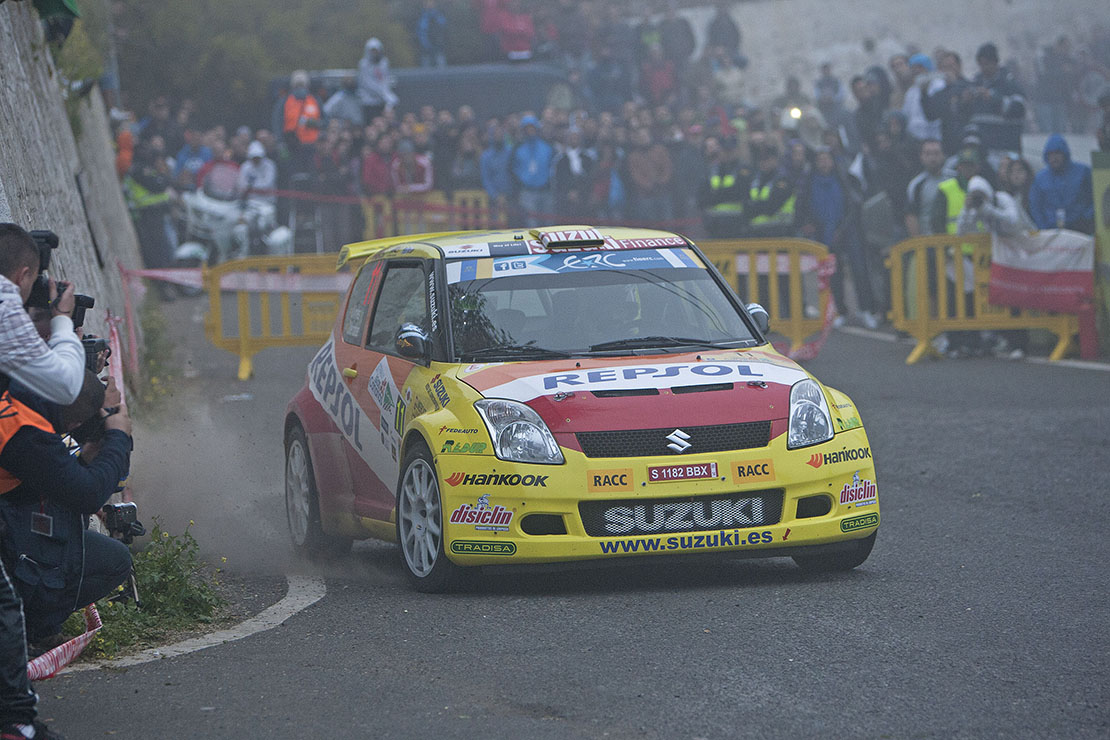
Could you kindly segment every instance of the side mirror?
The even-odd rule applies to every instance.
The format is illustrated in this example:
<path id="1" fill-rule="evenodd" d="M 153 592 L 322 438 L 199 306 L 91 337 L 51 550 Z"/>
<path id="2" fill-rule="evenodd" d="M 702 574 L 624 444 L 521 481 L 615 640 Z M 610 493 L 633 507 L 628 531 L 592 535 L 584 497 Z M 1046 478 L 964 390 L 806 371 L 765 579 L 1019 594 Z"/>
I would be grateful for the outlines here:
<path id="1" fill-rule="evenodd" d="M 750 303 L 746 305 L 746 309 L 758 328 L 762 334 L 766 335 L 769 331 L 769 314 L 759 303 Z"/>
<path id="2" fill-rule="evenodd" d="M 413 323 L 405 323 L 396 331 L 395 346 L 399 355 L 406 358 L 416 360 L 424 360 L 427 356 L 428 337 L 425 331 Z"/>

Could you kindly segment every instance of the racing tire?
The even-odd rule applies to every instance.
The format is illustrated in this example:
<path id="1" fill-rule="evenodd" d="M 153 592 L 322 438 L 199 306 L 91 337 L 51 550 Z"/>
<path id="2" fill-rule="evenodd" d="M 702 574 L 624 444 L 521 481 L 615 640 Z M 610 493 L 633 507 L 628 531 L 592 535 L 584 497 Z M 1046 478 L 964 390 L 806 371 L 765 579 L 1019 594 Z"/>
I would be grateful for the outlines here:
<path id="1" fill-rule="evenodd" d="M 853 569 L 867 560 L 873 548 L 877 534 L 877 530 L 869 536 L 852 542 L 854 548 L 829 554 L 817 555 L 795 555 L 791 557 L 798 567 L 805 571 L 815 573 L 822 573 L 846 571 Z"/>
<path id="2" fill-rule="evenodd" d="M 310 453 L 305 434 L 298 423 L 290 429 L 286 439 L 285 490 L 285 505 L 288 525 L 294 549 L 300 554 L 312 557 L 334 557 L 342 555 L 350 550 L 352 543 L 350 538 L 327 534 L 322 530 L 318 496 Z"/>
<path id="3" fill-rule="evenodd" d="M 460 568 L 449 560 L 444 550 L 444 515 L 437 475 L 430 451 L 422 442 L 412 445 L 404 457 L 398 491 L 397 516 L 397 535 L 402 562 L 409 582 L 419 592 L 438 593 L 449 591 L 458 580 Z"/>

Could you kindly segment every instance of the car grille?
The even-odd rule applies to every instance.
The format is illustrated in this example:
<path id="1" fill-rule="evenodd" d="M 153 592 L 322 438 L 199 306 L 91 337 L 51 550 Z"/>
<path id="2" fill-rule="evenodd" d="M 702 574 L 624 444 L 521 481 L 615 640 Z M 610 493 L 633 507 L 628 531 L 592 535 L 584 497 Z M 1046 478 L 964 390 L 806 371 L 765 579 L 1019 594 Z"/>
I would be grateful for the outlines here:
<path id="1" fill-rule="evenodd" d="M 587 457 L 640 457 L 681 454 L 669 447 L 668 435 L 675 431 L 675 426 L 657 429 L 592 432 L 578 432 L 576 437 L 583 452 Z M 689 447 L 684 453 L 695 454 L 757 448 L 766 446 L 770 441 L 771 421 L 754 422 L 688 427 L 683 427 L 682 431 L 689 435 Z"/>
<path id="2" fill-rule="evenodd" d="M 696 497 L 689 496 L 647 500 L 641 499 L 579 502 L 579 511 L 585 530 L 589 536 L 598 537 L 655 534 L 670 534 L 701 531 L 741 529 L 773 525 L 780 521 L 784 494 L 781 489 Z"/>

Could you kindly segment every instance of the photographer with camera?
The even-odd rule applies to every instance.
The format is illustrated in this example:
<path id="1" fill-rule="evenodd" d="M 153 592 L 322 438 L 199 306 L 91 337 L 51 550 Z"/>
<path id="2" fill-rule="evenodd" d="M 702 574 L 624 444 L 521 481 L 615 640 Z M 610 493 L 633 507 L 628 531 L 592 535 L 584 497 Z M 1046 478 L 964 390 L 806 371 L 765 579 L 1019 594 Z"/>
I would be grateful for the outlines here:
<path id="1" fill-rule="evenodd" d="M 71 403 L 78 397 L 82 385 L 86 353 L 74 331 L 69 313 L 76 307 L 73 286 L 58 286 L 45 275 L 52 249 L 57 246 L 57 236 L 43 232 L 41 242 L 16 224 L 0 222 L 0 391 L 6 392 L 9 380 L 15 379 L 45 398 L 60 403 Z M 35 720 L 37 698 L 28 679 L 24 615 L 19 596 L 0 561 L 0 740 L 60 737 Z M 24 307 L 28 301 L 49 312 L 49 339 L 40 338 Z"/>
<path id="2" fill-rule="evenodd" d="M 58 407 L 18 388 L 0 394 L 0 520 L 6 528 L 0 553 L 23 601 L 29 642 L 46 642 L 57 635 L 69 613 L 106 596 L 127 580 L 132 566 L 129 550 L 121 541 L 86 529 L 87 517 L 101 510 L 128 472 L 131 447 L 131 422 L 124 406 L 112 413 L 104 411 L 105 385 L 89 370 L 76 403 Z M 81 457 L 71 456 L 62 435 L 66 433 L 82 445 Z"/>
<path id="3" fill-rule="evenodd" d="M 39 243 L 29 232 L 12 223 L 0 223 L 0 376 L 0 385 L 6 386 L 8 379 L 17 381 L 36 394 L 49 401 L 66 404 L 74 402 L 80 392 L 86 361 L 84 348 L 74 332 L 72 317 L 76 304 L 73 285 L 57 284 L 46 276 L 51 252 L 57 245 L 57 237 L 45 231 Z M 25 304 L 49 309 L 52 314 L 50 340 L 45 342 L 40 338 L 25 308 Z"/>

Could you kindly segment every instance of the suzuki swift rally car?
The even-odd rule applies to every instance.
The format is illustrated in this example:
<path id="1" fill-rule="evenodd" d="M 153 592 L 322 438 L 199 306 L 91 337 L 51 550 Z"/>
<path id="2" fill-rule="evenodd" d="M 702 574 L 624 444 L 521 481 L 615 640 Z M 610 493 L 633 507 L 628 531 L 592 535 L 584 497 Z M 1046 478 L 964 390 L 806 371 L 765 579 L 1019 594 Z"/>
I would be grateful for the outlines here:
<path id="1" fill-rule="evenodd" d="M 399 542 L 405 568 L 418 590 L 444 590 L 463 566 L 727 552 L 748 557 L 791 556 L 803 569 L 851 569 L 868 558 L 880 520 L 871 448 L 854 404 L 846 395 L 823 385 L 767 343 L 767 313 L 755 304 L 745 307 L 696 246 L 683 237 L 660 231 L 555 227 L 548 230 L 422 235 L 348 245 L 339 260 L 357 268 L 333 331 L 308 368 L 306 384 L 288 406 L 285 427 L 287 515 L 294 545 L 302 551 L 345 550 L 353 539 L 373 537 Z"/>

